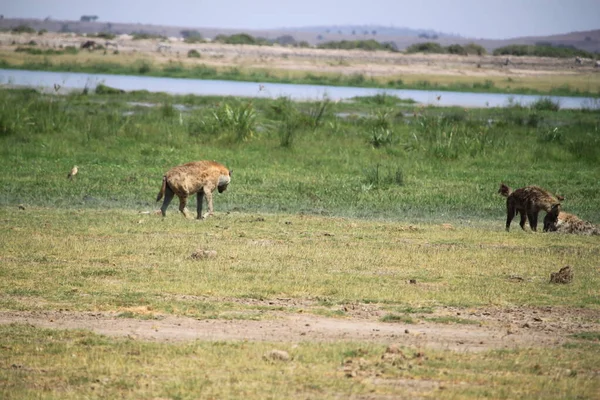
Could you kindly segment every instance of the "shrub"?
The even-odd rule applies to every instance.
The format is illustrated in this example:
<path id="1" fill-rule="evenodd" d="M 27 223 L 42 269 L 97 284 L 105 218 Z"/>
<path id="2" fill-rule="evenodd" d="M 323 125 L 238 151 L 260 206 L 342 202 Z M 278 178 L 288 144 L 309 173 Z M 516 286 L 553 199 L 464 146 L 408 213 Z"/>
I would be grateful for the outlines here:
<path id="1" fill-rule="evenodd" d="M 106 94 L 110 95 L 117 94 L 121 94 L 125 92 L 123 90 L 110 87 L 103 84 L 98 84 L 95 90 L 96 94 Z"/>
<path id="2" fill-rule="evenodd" d="M 180 33 L 184 39 L 184 42 L 189 43 L 201 43 L 204 41 L 202 35 L 196 30 L 182 30 Z"/>
<path id="3" fill-rule="evenodd" d="M 17 34 L 25 33 L 29 33 L 31 34 L 36 32 L 35 29 L 34 29 L 27 25 L 21 24 L 23 25 L 18 25 L 18 26 L 13 28 L 12 31 L 14 33 L 19 33 Z"/>
<path id="4" fill-rule="evenodd" d="M 215 42 L 223 43 L 228 44 L 233 44 L 256 45 L 268 45 L 270 44 L 266 39 L 262 38 L 255 38 L 248 34 L 242 33 L 231 35 L 230 36 L 224 35 L 217 35 L 214 39 Z"/>
<path id="5" fill-rule="evenodd" d="M 227 103 L 222 104 L 217 111 L 213 112 L 213 117 L 219 125 L 234 134 L 235 140 L 239 142 L 248 140 L 253 137 L 256 127 L 256 113 L 251 102 L 244 104 L 236 104 L 232 106 Z"/>
<path id="6" fill-rule="evenodd" d="M 351 41 L 347 40 L 337 41 L 331 41 L 319 44 L 317 47 L 323 49 L 343 49 L 347 50 L 356 49 L 367 50 L 371 51 L 378 50 L 397 51 L 397 47 L 392 42 L 380 43 L 373 39 L 367 40 L 359 40 Z"/>
<path id="7" fill-rule="evenodd" d="M 190 58 L 199 58 L 201 57 L 200 53 L 196 50 L 194 49 L 192 49 L 188 51 L 187 56 Z"/>
<path id="8" fill-rule="evenodd" d="M 590 53 L 586 51 L 570 47 L 560 46 L 556 46 L 548 44 L 536 45 L 511 45 L 498 48 L 494 50 L 493 55 L 506 55 L 525 56 L 552 57 L 563 58 L 578 57 L 594 58 L 594 54 Z"/>
<path id="9" fill-rule="evenodd" d="M 152 34 L 144 32 L 131 32 L 132 40 L 138 40 L 153 39 L 166 40 L 168 39 L 164 35 L 160 35 Z"/>
<path id="10" fill-rule="evenodd" d="M 416 43 L 410 46 L 406 49 L 406 53 L 446 53 L 446 51 L 439 43 L 433 42 L 425 42 L 423 43 Z"/>
<path id="11" fill-rule="evenodd" d="M 532 102 L 531 108 L 537 111 L 552 111 L 554 112 L 559 111 L 560 107 L 559 102 L 547 97 L 542 97 L 544 98 L 540 98 L 533 103 Z"/>
<path id="12" fill-rule="evenodd" d="M 479 56 L 487 54 L 487 52 L 485 48 L 479 45 L 472 43 L 466 44 L 468 45 L 463 46 L 465 51 L 469 54 L 479 55 Z"/>
<path id="13" fill-rule="evenodd" d="M 467 55 L 468 54 L 465 48 L 462 46 L 458 44 L 454 44 L 447 47 L 446 50 L 449 54 L 463 55 Z"/>

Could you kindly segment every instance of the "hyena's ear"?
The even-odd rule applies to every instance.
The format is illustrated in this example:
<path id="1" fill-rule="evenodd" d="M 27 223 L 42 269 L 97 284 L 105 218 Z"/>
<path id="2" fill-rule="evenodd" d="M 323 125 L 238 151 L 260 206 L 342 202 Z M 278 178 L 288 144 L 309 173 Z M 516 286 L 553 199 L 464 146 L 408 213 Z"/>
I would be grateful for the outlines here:
<path id="1" fill-rule="evenodd" d="M 228 169 L 229 175 L 230 176 L 232 176 L 233 171 L 231 168 L 229 171 Z"/>

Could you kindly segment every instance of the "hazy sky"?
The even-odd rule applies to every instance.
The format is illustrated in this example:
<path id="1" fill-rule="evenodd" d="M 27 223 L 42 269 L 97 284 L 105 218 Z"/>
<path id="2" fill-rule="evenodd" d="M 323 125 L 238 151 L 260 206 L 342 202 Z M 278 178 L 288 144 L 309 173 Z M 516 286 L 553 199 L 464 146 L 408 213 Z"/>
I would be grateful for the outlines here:
<path id="1" fill-rule="evenodd" d="M 21 17 L 64 19 L 78 20 L 81 15 L 98 15 L 98 21 L 113 22 L 125 22 L 174 25 L 186 27 L 212 27 L 245 29 L 261 29 L 317 25 L 374 24 L 388 26 L 428 29 L 475 38 L 502 38 L 544 35 L 596 29 L 600 29 L 600 0 L 360 0 L 216 0 L 212 1 L 196 0 L 0 0 L 0 13 L 8 18 Z"/>

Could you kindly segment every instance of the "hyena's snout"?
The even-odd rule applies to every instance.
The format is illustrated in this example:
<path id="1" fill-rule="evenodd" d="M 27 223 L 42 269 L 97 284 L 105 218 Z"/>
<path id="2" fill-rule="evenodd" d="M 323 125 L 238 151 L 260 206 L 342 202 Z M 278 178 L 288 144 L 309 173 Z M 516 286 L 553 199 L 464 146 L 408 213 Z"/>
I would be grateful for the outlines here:
<path id="1" fill-rule="evenodd" d="M 219 193 L 220 193 L 224 192 L 227 188 L 229 183 L 230 183 L 230 176 L 221 175 L 219 178 L 217 188 Z M 231 171 L 229 171 L 229 175 L 231 175 Z"/>

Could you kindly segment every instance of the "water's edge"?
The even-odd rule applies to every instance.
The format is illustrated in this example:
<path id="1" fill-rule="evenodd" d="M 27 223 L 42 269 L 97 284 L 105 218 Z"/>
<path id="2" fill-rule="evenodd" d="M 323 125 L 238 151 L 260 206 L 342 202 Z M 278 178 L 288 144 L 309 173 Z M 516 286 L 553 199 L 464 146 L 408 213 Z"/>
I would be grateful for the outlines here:
<path id="1" fill-rule="evenodd" d="M 88 89 L 93 90 L 98 84 L 102 84 L 127 91 L 144 90 L 151 92 L 161 92 L 177 95 L 190 94 L 204 96 L 232 96 L 266 98 L 289 97 L 294 100 L 319 100 L 325 96 L 334 101 L 384 93 L 404 99 L 412 99 L 422 104 L 442 106 L 477 107 L 500 107 L 512 104 L 520 104 L 526 106 L 542 98 L 549 98 L 558 103 L 561 108 L 576 109 L 586 108 L 591 109 L 600 109 L 600 100 L 590 97 L 578 97 L 485 93 L 455 92 L 447 91 L 365 88 L 255 82 L 191 79 L 101 74 L 0 69 L 0 85 L 53 89 L 59 92 Z"/>

